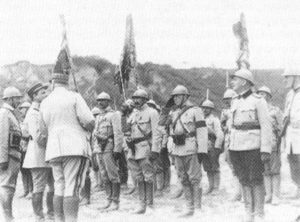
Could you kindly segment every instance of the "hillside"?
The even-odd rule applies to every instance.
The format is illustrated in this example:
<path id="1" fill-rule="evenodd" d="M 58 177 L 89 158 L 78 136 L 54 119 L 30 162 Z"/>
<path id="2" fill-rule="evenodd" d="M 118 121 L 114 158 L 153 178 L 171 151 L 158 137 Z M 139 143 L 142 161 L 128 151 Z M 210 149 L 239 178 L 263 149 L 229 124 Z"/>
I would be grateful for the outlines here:
<path id="1" fill-rule="evenodd" d="M 136 71 L 139 77 L 139 84 L 148 89 L 151 97 L 161 105 L 166 101 L 172 89 L 178 84 L 183 84 L 187 86 L 191 92 L 191 100 L 199 105 L 205 98 L 207 88 L 210 88 L 210 99 L 215 102 L 218 112 L 222 106 L 222 96 L 225 90 L 226 72 L 232 73 L 234 70 L 230 70 L 211 68 L 176 69 L 168 65 L 159 65 L 148 62 L 143 64 L 138 64 Z M 118 87 L 113 84 L 113 77 L 116 65 L 104 59 L 94 56 L 80 57 L 76 55 L 73 59 L 75 76 L 80 92 L 91 107 L 95 105 L 95 99 L 96 95 L 103 91 L 110 93 L 113 98 L 116 105 L 119 106 L 123 100 L 119 93 Z M 39 80 L 43 82 L 48 82 L 51 77 L 51 71 L 54 64 L 42 65 L 34 65 L 27 61 L 19 61 L 18 63 L 3 66 L 0 70 L 0 91 L 2 92 L 4 87 L 11 85 L 15 85 L 24 91 L 33 82 Z M 285 92 L 283 83 L 282 70 L 253 70 L 257 86 L 266 85 L 270 87 L 273 92 L 273 97 L 274 103 L 282 108 L 285 96 Z M 136 87 L 131 82 L 127 95 L 131 96 Z M 70 80 L 71 88 L 73 84 L 72 77 Z"/>

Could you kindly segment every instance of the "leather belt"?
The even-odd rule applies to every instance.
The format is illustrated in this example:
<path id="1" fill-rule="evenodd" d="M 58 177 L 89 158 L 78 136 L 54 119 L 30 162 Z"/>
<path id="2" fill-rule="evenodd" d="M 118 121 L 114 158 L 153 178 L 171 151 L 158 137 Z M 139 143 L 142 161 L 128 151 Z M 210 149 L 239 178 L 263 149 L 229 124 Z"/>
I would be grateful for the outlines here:
<path id="1" fill-rule="evenodd" d="M 237 130 L 246 130 L 244 131 L 249 130 L 258 130 L 262 128 L 258 125 L 233 125 L 233 128 Z"/>

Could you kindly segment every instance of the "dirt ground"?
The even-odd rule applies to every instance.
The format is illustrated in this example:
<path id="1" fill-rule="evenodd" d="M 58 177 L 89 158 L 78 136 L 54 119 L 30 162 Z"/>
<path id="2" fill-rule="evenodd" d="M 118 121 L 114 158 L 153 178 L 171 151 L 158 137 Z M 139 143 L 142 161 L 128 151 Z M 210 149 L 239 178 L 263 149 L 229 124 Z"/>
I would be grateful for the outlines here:
<path id="1" fill-rule="evenodd" d="M 79 221 L 110 221 L 156 221 L 182 221 L 178 217 L 184 203 L 184 198 L 174 200 L 170 198 L 170 194 L 166 194 L 161 198 L 155 198 L 155 210 L 147 212 L 143 215 L 133 215 L 131 212 L 135 207 L 138 201 L 134 195 L 128 196 L 121 194 L 120 209 L 118 212 L 100 212 L 95 209 L 105 201 L 105 195 L 102 190 L 101 192 L 93 193 L 91 199 L 91 204 L 86 206 L 81 206 L 79 212 Z M 242 221 L 243 211 L 243 202 L 231 202 L 230 199 L 233 191 L 232 180 L 232 174 L 227 164 L 224 160 L 224 154 L 221 157 L 221 188 L 220 195 L 216 196 L 203 196 L 202 211 L 196 214 L 192 217 L 184 220 L 210 222 L 238 222 Z M 282 154 L 282 182 L 281 193 L 282 197 L 281 204 L 277 206 L 266 205 L 265 210 L 266 216 L 265 220 L 268 222 L 291 222 L 300 212 L 300 200 L 292 200 L 291 196 L 295 193 L 296 189 L 290 178 L 288 162 L 285 154 Z M 22 187 L 20 175 L 19 176 L 18 183 L 13 206 L 14 214 L 16 222 L 34 221 L 33 212 L 30 200 L 17 198 L 22 192 Z M 175 189 L 176 177 L 174 168 L 172 165 L 171 193 Z M 206 174 L 203 172 L 202 183 L 204 190 L 207 186 L 207 181 Z"/>

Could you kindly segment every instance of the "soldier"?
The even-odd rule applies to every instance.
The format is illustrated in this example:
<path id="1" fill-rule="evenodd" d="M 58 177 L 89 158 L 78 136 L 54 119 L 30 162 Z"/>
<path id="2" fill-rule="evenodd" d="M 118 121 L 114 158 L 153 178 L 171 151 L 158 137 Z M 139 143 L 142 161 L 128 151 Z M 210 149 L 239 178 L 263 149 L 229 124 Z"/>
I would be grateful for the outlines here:
<path id="1" fill-rule="evenodd" d="M 43 100 L 40 106 L 41 118 L 41 127 L 39 138 L 39 143 L 43 144 L 47 137 L 46 155 L 45 160 L 49 162 L 53 170 L 55 194 L 53 201 L 54 205 L 54 211 L 55 221 L 70 221 L 77 221 L 79 202 L 79 191 L 83 186 L 89 165 L 89 158 L 91 157 L 90 138 L 90 134 L 94 128 L 94 118 L 88 106 L 80 94 L 73 92 L 68 89 L 69 75 L 69 71 L 64 68 L 64 63 L 59 60 L 55 66 L 52 78 L 54 90 Z"/>
<path id="2" fill-rule="evenodd" d="M 111 98 L 107 93 L 103 92 L 98 95 L 97 99 L 100 109 L 100 114 L 97 116 L 96 121 L 94 134 L 97 140 L 98 144 L 97 148 L 101 148 L 98 152 L 98 165 L 101 165 L 100 169 L 107 196 L 107 200 L 104 206 L 101 207 L 101 209 L 107 209 L 112 211 L 119 209 L 120 185 L 119 168 L 117 162 L 120 158 L 123 147 L 123 137 L 121 127 L 121 117 L 118 112 L 114 111 L 109 105 Z"/>
<path id="3" fill-rule="evenodd" d="M 19 106 L 22 96 L 20 92 L 17 88 L 13 87 L 7 87 L 3 92 L 3 104 L 0 110 L 0 121 L 1 125 L 0 130 L 0 191 L 0 197 L 1 205 L 5 219 L 5 221 L 12 221 L 13 219 L 12 206 L 13 198 L 15 191 L 18 173 L 20 168 L 21 156 L 20 149 L 21 133 L 21 129 L 18 121 L 15 115 L 15 109 Z"/>
<path id="4" fill-rule="evenodd" d="M 170 162 L 168 154 L 167 143 L 167 139 L 168 137 L 166 131 L 165 126 L 160 126 L 158 127 L 160 138 L 160 142 L 161 150 L 159 156 L 159 157 L 155 163 L 156 178 L 156 192 L 155 196 L 157 197 L 161 197 L 163 195 L 163 191 L 168 189 L 170 186 L 170 176 L 171 178 L 170 169 Z M 155 102 L 156 101 L 150 100 L 146 102 L 148 106 L 154 109 L 159 113 L 160 113 L 160 109 Z"/>
<path id="5" fill-rule="evenodd" d="M 224 94 L 223 98 L 224 106 L 225 106 L 221 113 L 221 125 L 224 135 L 224 143 L 225 159 L 229 166 L 232 172 L 233 176 L 233 181 L 232 179 L 234 191 L 233 197 L 230 199 L 233 201 L 237 201 L 241 200 L 242 196 L 242 191 L 241 186 L 235 172 L 234 171 L 232 164 L 230 160 L 229 150 L 230 138 L 230 121 L 228 121 L 230 117 L 230 112 L 231 102 L 233 97 L 237 96 L 237 95 L 234 90 L 230 89 L 227 89 Z"/>
<path id="6" fill-rule="evenodd" d="M 91 145 L 93 151 L 92 160 L 91 164 L 92 162 L 93 173 L 96 181 L 95 188 L 95 192 L 101 191 L 102 190 L 104 185 L 103 186 L 103 181 L 101 177 L 100 170 L 99 172 L 99 167 L 97 163 L 97 155 L 95 152 L 95 150 L 99 150 L 100 149 L 96 147 L 98 146 L 97 140 L 94 134 L 95 130 L 95 128 L 92 134 Z M 98 107 L 94 107 L 91 111 L 95 119 L 100 113 L 101 112 L 99 108 Z"/>
<path id="7" fill-rule="evenodd" d="M 34 83 L 30 88 L 27 93 L 32 102 L 30 107 L 25 118 L 24 123 L 26 129 L 31 137 L 28 144 L 28 148 L 25 157 L 23 167 L 31 170 L 33 182 L 33 191 L 32 202 L 33 210 L 35 215 L 36 221 L 44 221 L 43 204 L 43 198 L 46 185 L 48 186 L 48 190 L 46 198 L 47 210 L 47 219 L 53 219 L 54 214 L 53 209 L 54 183 L 51 167 L 45 162 L 45 147 L 38 146 L 37 139 L 40 123 L 40 115 L 39 110 L 40 104 L 47 96 L 46 92 L 47 86 L 45 86 L 41 83 Z"/>
<path id="8" fill-rule="evenodd" d="M 279 141 L 279 134 L 281 130 L 282 125 L 283 117 L 281 110 L 277 107 L 271 104 L 271 100 L 272 96 L 271 91 L 268 87 L 264 86 L 259 88 L 257 92 L 260 95 L 267 101 L 269 114 L 271 118 L 272 128 L 272 149 L 270 162 L 267 164 L 265 164 L 264 179 L 264 183 L 266 192 L 265 203 L 271 203 L 274 205 L 279 205 L 280 195 L 280 180 L 281 158 L 281 153 Z"/>
<path id="9" fill-rule="evenodd" d="M 130 127 L 126 127 L 127 125 L 127 121 L 131 114 L 132 114 L 134 107 L 134 103 L 132 99 L 128 99 L 122 104 L 121 108 L 121 112 L 122 116 L 121 117 L 122 127 L 122 131 L 124 135 L 123 139 L 123 143 L 125 158 L 127 158 L 128 154 L 129 151 L 128 148 L 126 141 L 127 138 L 130 137 L 131 132 L 130 131 Z M 130 188 L 125 192 L 124 193 L 125 195 L 129 195 L 137 191 L 136 186 L 137 185 L 136 180 L 133 173 L 131 173 L 132 171 L 132 169 L 130 169 L 130 165 L 127 163 L 127 159 L 126 160 L 126 164 L 129 170 L 128 171 L 130 174 L 133 185 L 134 186 Z M 122 166 L 123 165 L 119 166 L 121 168 Z"/>
<path id="10" fill-rule="evenodd" d="M 171 97 L 166 106 L 163 110 L 161 115 L 160 124 L 168 124 L 168 120 L 171 119 L 170 130 L 170 135 L 172 136 L 174 145 L 172 153 L 175 157 L 175 164 L 178 175 L 183 187 L 183 191 L 186 199 L 186 206 L 181 216 L 182 217 L 192 216 L 194 213 L 194 207 L 200 210 L 201 206 L 202 187 L 200 187 L 201 177 L 201 168 L 198 159 L 198 155 L 201 156 L 207 153 L 208 133 L 202 110 L 198 107 L 193 105 L 188 99 L 190 95 L 186 87 L 179 84 L 172 92 Z M 173 106 L 175 108 L 170 111 Z"/>
<path id="11" fill-rule="evenodd" d="M 221 128 L 221 124 L 219 119 L 212 114 L 212 112 L 215 108 L 214 103 L 209 100 L 205 100 L 201 106 L 203 109 L 205 119 L 208 130 L 208 155 L 203 157 L 203 165 L 204 169 L 207 173 L 209 185 L 208 189 L 205 194 L 213 193 L 215 194 L 219 191 L 220 181 L 220 170 L 219 157 L 222 152 L 223 146 L 224 135 Z M 201 164 L 201 159 L 200 162 Z"/>
<path id="12" fill-rule="evenodd" d="M 264 219 L 264 198 L 265 194 L 263 180 L 264 164 L 269 162 L 271 150 L 271 123 L 268 112 L 267 103 L 261 96 L 253 93 L 251 89 L 254 85 L 252 72 L 243 68 L 234 73 L 231 80 L 232 89 L 239 95 L 234 97 L 232 102 L 230 122 L 231 126 L 230 143 L 230 158 L 236 173 L 242 186 L 246 213 L 246 221 L 253 221 L 254 217 L 259 221 Z"/>
<path id="13" fill-rule="evenodd" d="M 22 181 L 24 189 L 24 193 L 22 194 L 21 194 L 20 198 L 24 198 L 31 199 L 32 197 L 33 186 L 32 181 L 32 177 L 31 173 L 29 169 L 23 168 L 23 164 L 28 145 L 29 139 L 30 139 L 30 135 L 29 134 L 25 128 L 24 123 L 24 119 L 29 108 L 30 108 L 31 104 L 28 102 L 23 102 L 19 107 L 19 109 L 21 113 L 21 118 L 22 120 L 20 124 L 22 132 L 21 149 L 21 168 L 20 170 L 22 178 Z"/>
<path id="14" fill-rule="evenodd" d="M 153 210 L 153 196 L 155 176 L 154 162 L 159 156 L 159 134 L 157 129 L 159 117 L 158 112 L 148 106 L 146 103 L 148 99 L 148 94 L 145 90 L 139 89 L 134 92 L 133 97 L 135 109 L 129 117 L 127 121 L 127 128 L 130 130 L 124 130 L 128 132 L 127 143 L 129 149 L 128 158 L 128 164 L 134 179 L 137 181 L 139 194 L 139 207 L 133 212 L 136 214 L 142 214 L 146 212 L 146 206 Z"/>
<path id="15" fill-rule="evenodd" d="M 287 93 L 285 105 L 283 124 L 281 136 L 285 136 L 285 148 L 288 154 L 288 159 L 290 167 L 290 171 L 291 177 L 293 181 L 297 186 L 297 191 L 294 197 L 296 199 L 300 199 L 300 145 L 299 147 L 300 141 L 299 137 L 300 133 L 300 121 L 299 117 L 300 97 L 300 70 L 296 68 L 291 69 L 287 69 L 283 74 L 285 81 L 285 85 L 289 92 Z M 297 221 L 300 221 L 300 215 L 299 217 Z"/>

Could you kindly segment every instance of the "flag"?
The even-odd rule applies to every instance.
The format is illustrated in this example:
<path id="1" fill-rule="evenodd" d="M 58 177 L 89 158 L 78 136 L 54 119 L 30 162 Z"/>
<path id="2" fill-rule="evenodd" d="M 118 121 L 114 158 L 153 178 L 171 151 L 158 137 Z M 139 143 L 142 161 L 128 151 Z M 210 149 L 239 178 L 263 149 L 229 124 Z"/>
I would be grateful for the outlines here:
<path id="1" fill-rule="evenodd" d="M 233 24 L 233 32 L 234 34 L 237 38 L 239 42 L 239 51 L 238 56 L 236 61 L 238 68 L 239 69 L 244 68 L 249 69 L 250 67 L 249 58 L 249 54 L 248 41 L 249 43 L 247 32 L 245 18 L 244 14 L 242 13 L 240 16 L 240 21 L 236 22 L 238 23 Z"/>
<path id="2" fill-rule="evenodd" d="M 133 72 L 136 66 L 136 53 L 134 37 L 133 23 L 132 16 L 128 15 L 126 19 L 126 26 L 125 41 L 122 54 L 121 55 L 120 64 L 115 73 L 115 84 L 119 85 L 120 91 L 120 93 L 124 93 L 124 90 L 128 88 L 128 84 L 130 79 L 130 76 Z M 135 75 L 136 81 L 136 85 L 137 83 L 137 77 Z"/>

